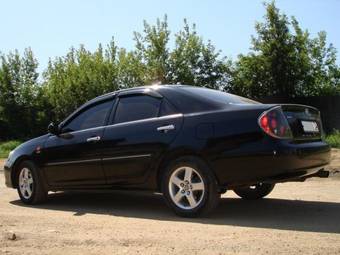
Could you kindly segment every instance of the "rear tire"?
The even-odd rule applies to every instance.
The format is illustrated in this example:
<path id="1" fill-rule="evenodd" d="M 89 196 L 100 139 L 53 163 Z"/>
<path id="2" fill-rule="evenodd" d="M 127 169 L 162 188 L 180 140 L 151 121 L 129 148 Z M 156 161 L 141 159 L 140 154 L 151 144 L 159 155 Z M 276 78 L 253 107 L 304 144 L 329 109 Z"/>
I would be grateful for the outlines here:
<path id="1" fill-rule="evenodd" d="M 258 183 L 258 184 L 251 186 L 247 187 L 243 187 L 234 189 L 234 192 L 239 196 L 244 199 L 249 200 L 253 200 L 260 199 L 266 196 L 271 193 L 271 192 L 275 186 L 275 184 L 267 183 Z"/>
<path id="2" fill-rule="evenodd" d="M 29 161 L 25 161 L 20 164 L 18 168 L 17 179 L 17 190 L 20 198 L 23 203 L 28 204 L 38 204 L 43 202 L 47 200 L 47 195 L 48 193 L 45 188 L 43 181 L 37 168 L 33 162 Z"/>
<path id="3" fill-rule="evenodd" d="M 205 216 L 212 212 L 217 206 L 220 200 L 220 196 L 217 182 L 212 172 L 206 163 L 202 160 L 196 157 L 190 156 L 186 156 L 170 162 L 163 173 L 161 187 L 167 205 L 178 215 L 184 217 L 190 217 Z"/>

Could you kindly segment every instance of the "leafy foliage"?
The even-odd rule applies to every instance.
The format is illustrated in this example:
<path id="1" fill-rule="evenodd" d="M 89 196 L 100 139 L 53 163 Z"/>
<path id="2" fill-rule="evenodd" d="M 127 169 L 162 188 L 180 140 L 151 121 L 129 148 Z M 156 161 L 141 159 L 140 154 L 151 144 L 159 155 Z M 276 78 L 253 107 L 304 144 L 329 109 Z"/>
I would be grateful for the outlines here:
<path id="1" fill-rule="evenodd" d="M 145 72 L 144 81 L 147 83 L 159 83 L 163 84 L 168 82 L 166 78 L 168 71 L 168 67 L 169 51 L 168 46 L 170 31 L 168 30 L 167 17 L 165 16 L 163 21 L 157 19 L 156 25 L 153 26 L 144 21 L 144 33 L 142 34 L 135 32 L 136 49 L 136 53 L 139 58 L 143 64 Z"/>
<path id="2" fill-rule="evenodd" d="M 317 38 L 311 39 L 307 30 L 303 32 L 294 16 L 290 20 L 285 14 L 281 14 L 274 2 L 266 4 L 266 13 L 264 22 L 256 24 L 257 37 L 252 37 L 252 45 L 251 52 L 247 55 L 240 55 L 238 61 L 235 63 L 232 91 L 243 95 L 252 97 L 277 96 L 283 96 L 288 97 L 338 94 L 340 86 L 339 68 L 336 64 L 336 50 L 332 45 L 326 46 L 326 32 L 320 32 Z"/>
<path id="3" fill-rule="evenodd" d="M 338 130 L 335 131 L 331 134 L 327 136 L 326 137 L 326 141 L 331 147 L 336 148 L 340 148 L 340 131 Z"/>
<path id="4" fill-rule="evenodd" d="M 0 128 L 1 138 L 6 138 L 18 136 L 22 137 L 34 135 L 36 130 L 40 130 L 40 127 L 45 124 L 45 110 L 43 106 L 42 97 L 43 92 L 42 88 L 38 83 L 38 74 L 36 70 L 38 65 L 37 61 L 34 57 L 32 52 L 29 48 L 24 51 L 23 57 L 21 57 L 18 51 L 8 53 L 10 54 L 0 56 L 0 111 Z"/>
<path id="5" fill-rule="evenodd" d="M 44 86 L 49 103 L 52 107 L 54 116 L 59 121 L 82 104 L 92 98 L 107 92 L 117 90 L 117 70 L 116 66 L 117 48 L 112 41 L 105 51 L 100 44 L 96 51 L 92 53 L 82 46 L 77 50 L 72 48 L 65 57 L 61 57 L 49 62 L 48 68 L 44 73 Z"/>
<path id="6" fill-rule="evenodd" d="M 14 149 L 21 144 L 21 141 L 15 140 L 11 140 L 13 141 L 3 142 L 5 143 L 0 143 L 0 158 L 7 158 L 9 153 Z"/>
<path id="7" fill-rule="evenodd" d="M 178 83 L 187 84 L 198 86 L 202 86 L 217 89 L 224 89 L 230 78 L 230 73 L 231 61 L 229 61 L 224 57 L 220 59 L 220 52 L 216 52 L 215 48 L 210 41 L 206 44 L 204 43 L 202 38 L 198 36 L 195 25 L 190 28 L 189 24 L 184 19 L 184 28 L 175 35 L 175 49 L 170 53 L 168 80 L 174 84 Z"/>

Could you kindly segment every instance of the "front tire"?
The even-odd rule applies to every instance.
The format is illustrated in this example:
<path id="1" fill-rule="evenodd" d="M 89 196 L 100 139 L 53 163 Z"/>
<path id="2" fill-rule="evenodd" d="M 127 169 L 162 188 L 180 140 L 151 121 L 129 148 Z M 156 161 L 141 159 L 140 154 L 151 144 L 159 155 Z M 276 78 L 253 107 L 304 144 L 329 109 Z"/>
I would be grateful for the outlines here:
<path id="1" fill-rule="evenodd" d="M 267 183 L 258 183 L 258 184 L 251 186 L 238 188 L 234 189 L 234 192 L 239 196 L 244 199 L 249 200 L 253 200 L 260 199 L 266 196 L 271 193 L 275 186 L 275 184 Z"/>
<path id="2" fill-rule="evenodd" d="M 170 163 L 163 174 L 162 179 L 162 191 L 167 205 L 178 215 L 184 217 L 196 217 L 200 215 L 207 215 L 215 209 L 219 202 L 220 196 L 217 182 L 212 172 L 204 161 L 196 157 L 189 156 L 180 158 L 171 162 Z"/>
<path id="3" fill-rule="evenodd" d="M 17 190 L 20 198 L 23 203 L 28 204 L 36 204 L 44 202 L 47 198 L 47 191 L 45 190 L 43 182 L 37 167 L 35 166 L 33 162 L 29 161 L 24 161 L 19 165 L 17 177 Z"/>

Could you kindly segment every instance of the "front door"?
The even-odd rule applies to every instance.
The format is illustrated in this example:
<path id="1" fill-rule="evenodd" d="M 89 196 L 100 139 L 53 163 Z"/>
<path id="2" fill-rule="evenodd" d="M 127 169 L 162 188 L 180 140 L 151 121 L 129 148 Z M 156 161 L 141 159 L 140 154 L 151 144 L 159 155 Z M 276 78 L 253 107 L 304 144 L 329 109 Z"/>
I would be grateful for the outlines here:
<path id="1" fill-rule="evenodd" d="M 101 164 L 101 143 L 108 115 L 112 107 L 112 100 L 92 104 L 82 111 L 69 121 L 62 127 L 62 131 L 60 135 L 51 135 L 45 144 L 43 155 L 45 159 L 44 169 L 45 175 L 50 186 L 73 186 L 82 185 L 105 184 L 105 178 Z"/>

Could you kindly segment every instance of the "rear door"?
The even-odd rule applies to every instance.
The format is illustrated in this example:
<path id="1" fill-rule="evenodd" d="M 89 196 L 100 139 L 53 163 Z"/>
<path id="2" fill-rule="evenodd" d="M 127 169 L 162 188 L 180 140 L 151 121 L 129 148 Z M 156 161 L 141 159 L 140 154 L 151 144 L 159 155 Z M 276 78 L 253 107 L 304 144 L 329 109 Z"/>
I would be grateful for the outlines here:
<path id="1" fill-rule="evenodd" d="M 108 183 L 113 184 L 129 184 L 142 183 L 146 178 L 149 170 L 152 166 L 152 164 L 168 147 L 170 143 L 174 140 L 180 129 L 182 124 L 182 115 L 175 111 L 173 107 L 163 98 L 145 94 L 129 94 L 125 95 L 121 95 L 117 104 L 115 113 L 111 121 L 111 125 L 107 126 L 104 133 L 103 142 L 104 149 L 103 158 L 103 167 Z"/>

